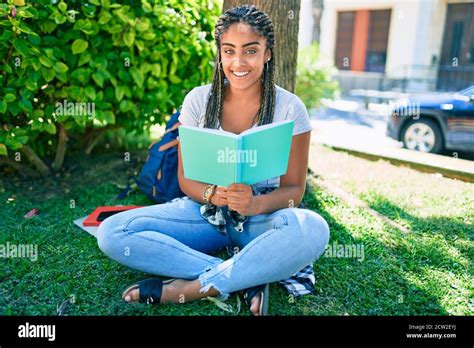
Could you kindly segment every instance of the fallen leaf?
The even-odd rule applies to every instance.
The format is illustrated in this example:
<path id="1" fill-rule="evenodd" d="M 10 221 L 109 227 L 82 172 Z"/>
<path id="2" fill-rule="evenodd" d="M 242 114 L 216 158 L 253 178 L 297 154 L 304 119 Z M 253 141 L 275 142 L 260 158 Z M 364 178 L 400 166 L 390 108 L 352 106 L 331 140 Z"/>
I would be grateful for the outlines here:
<path id="1" fill-rule="evenodd" d="M 231 305 L 225 303 L 218 299 L 211 297 L 208 296 L 208 297 L 201 299 L 204 300 L 209 300 L 209 301 L 214 303 L 216 306 L 225 311 L 230 313 L 234 313 L 234 311 Z"/>

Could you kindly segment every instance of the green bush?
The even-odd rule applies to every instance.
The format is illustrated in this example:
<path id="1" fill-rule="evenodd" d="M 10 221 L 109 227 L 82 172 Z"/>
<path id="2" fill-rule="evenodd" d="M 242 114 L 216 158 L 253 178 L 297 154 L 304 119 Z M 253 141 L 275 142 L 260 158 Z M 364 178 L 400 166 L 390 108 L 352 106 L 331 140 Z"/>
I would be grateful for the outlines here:
<path id="1" fill-rule="evenodd" d="M 318 44 L 314 43 L 298 52 L 297 74 L 296 93 L 304 103 L 308 109 L 320 106 L 322 98 L 333 99 L 339 92 L 339 86 L 337 81 L 332 79 L 335 72 L 335 69 L 329 61 L 324 59 L 320 56 Z"/>
<path id="2" fill-rule="evenodd" d="M 61 167 L 67 139 L 71 147 L 89 149 L 95 143 L 97 134 L 106 129 L 122 128 L 129 132 L 142 133 L 155 123 L 161 123 L 164 117 L 180 105 L 186 93 L 195 86 L 211 81 L 214 55 L 212 29 L 221 10 L 215 0 L 190 1 L 166 0 L 143 0 L 114 2 L 109 0 L 67 1 L 36 0 L 25 4 L 25 0 L 8 0 L 6 4 L 0 4 L 0 110 L 1 119 L 0 140 L 0 154 L 4 161 L 11 162 L 15 151 L 20 151 L 44 174 L 48 172 L 50 165 L 56 170 Z"/>

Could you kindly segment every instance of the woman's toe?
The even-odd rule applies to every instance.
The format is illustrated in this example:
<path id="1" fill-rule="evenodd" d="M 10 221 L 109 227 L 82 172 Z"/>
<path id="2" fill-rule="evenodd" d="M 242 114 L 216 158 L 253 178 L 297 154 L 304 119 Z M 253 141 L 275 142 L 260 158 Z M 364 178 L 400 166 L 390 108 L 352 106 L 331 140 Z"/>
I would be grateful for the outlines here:
<path id="1" fill-rule="evenodd" d="M 133 289 L 129 291 L 125 294 L 124 300 L 127 302 L 135 302 L 139 300 L 139 290 L 137 289 Z"/>
<path id="2" fill-rule="evenodd" d="M 257 316 L 259 315 L 259 311 L 261 298 L 261 294 L 259 295 L 254 297 L 251 301 L 251 305 L 250 310 L 253 314 Z"/>

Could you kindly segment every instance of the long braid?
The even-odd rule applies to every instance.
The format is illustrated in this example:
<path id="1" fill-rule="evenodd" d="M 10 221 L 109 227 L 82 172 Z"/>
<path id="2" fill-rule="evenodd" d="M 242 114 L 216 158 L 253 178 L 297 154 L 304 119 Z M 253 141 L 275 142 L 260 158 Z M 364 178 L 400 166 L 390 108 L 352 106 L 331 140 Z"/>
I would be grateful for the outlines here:
<path id="1" fill-rule="evenodd" d="M 230 9 L 220 16 L 215 27 L 215 37 L 217 48 L 217 52 L 214 71 L 214 76 L 209 97 L 207 104 L 204 126 L 206 128 L 216 128 L 220 124 L 222 119 L 223 103 L 225 95 L 225 82 L 224 73 L 221 62 L 220 48 L 221 40 L 221 35 L 226 32 L 231 25 L 235 23 L 245 23 L 249 24 L 251 28 L 266 39 L 266 46 L 271 50 L 271 57 L 270 61 L 266 62 L 262 76 L 261 101 L 260 109 L 257 115 L 258 119 L 258 125 L 262 125 L 272 123 L 274 114 L 276 90 L 274 78 L 275 74 L 275 62 L 274 47 L 275 43 L 273 23 L 267 15 L 254 6 L 246 5 Z"/>

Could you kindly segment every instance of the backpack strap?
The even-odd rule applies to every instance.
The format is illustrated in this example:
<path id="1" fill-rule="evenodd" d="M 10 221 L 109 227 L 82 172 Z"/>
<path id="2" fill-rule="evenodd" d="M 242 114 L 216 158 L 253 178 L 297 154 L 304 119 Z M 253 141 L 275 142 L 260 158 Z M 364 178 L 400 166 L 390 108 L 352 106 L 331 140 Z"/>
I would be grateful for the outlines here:
<path id="1" fill-rule="evenodd" d="M 130 192 L 136 190 L 139 180 L 136 178 L 132 176 L 129 176 L 128 179 L 128 183 L 126 187 L 115 197 L 120 200 L 125 198 Z"/>

